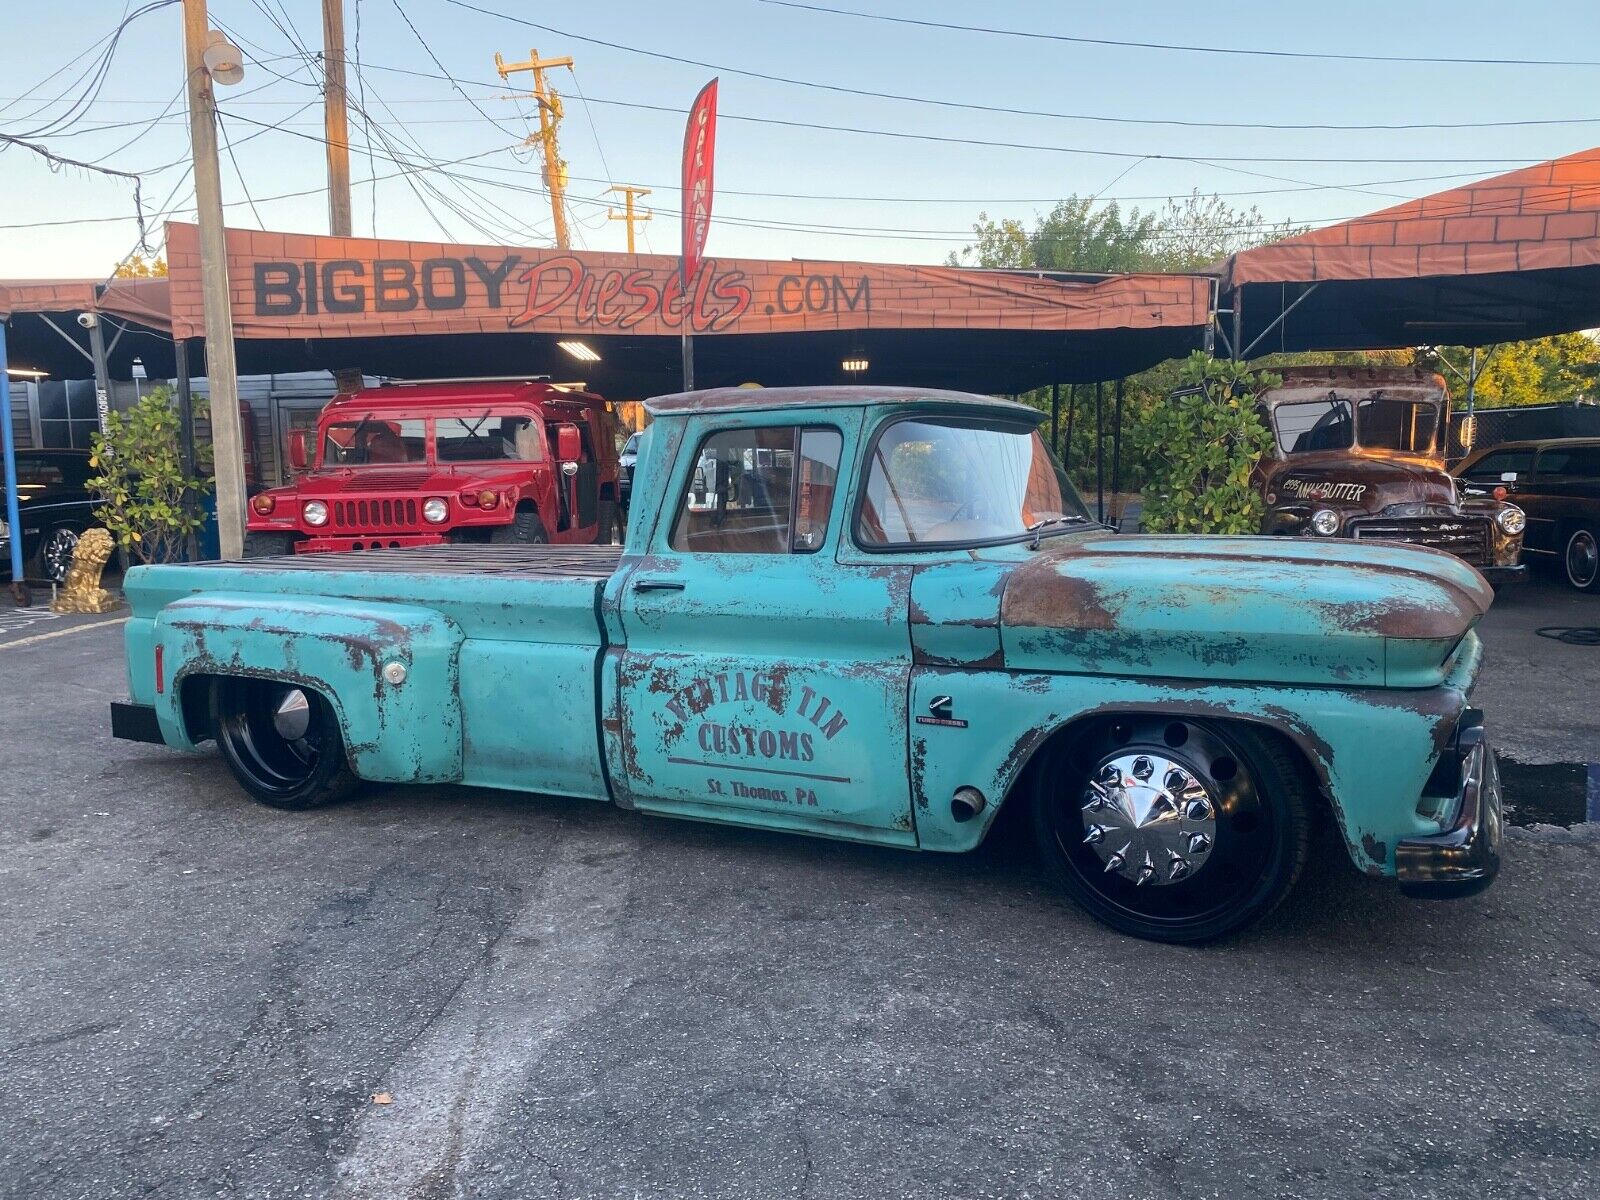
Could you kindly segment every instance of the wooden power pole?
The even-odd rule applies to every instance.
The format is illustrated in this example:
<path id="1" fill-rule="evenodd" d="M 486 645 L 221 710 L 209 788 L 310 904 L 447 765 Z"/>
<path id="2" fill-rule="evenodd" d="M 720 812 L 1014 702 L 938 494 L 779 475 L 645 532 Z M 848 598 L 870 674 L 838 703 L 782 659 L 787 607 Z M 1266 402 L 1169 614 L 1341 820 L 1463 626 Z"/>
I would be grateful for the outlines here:
<path id="1" fill-rule="evenodd" d="M 352 214 L 343 0 L 323 0 L 324 67 L 325 81 L 325 135 L 327 164 L 330 234 L 347 238 L 352 235 Z"/>
<path id="2" fill-rule="evenodd" d="M 241 423 L 219 170 L 213 82 L 203 57 L 211 40 L 205 0 L 183 0 L 186 74 L 200 250 L 205 347 L 216 482 L 216 498 L 221 558 L 242 558 L 246 510 Z"/>
<path id="3" fill-rule="evenodd" d="M 651 194 L 651 189 L 630 185 L 616 185 L 609 188 L 610 192 L 622 193 L 624 197 L 624 212 L 620 214 L 613 209 L 608 209 L 608 219 L 625 221 L 627 233 L 627 252 L 631 254 L 636 253 L 635 240 L 635 223 L 651 220 L 653 214 L 648 210 L 642 210 L 636 213 L 635 202 L 637 198 Z"/>
<path id="4" fill-rule="evenodd" d="M 563 110 L 559 95 L 547 85 L 544 72 L 549 68 L 573 66 L 573 59 L 566 56 L 541 60 L 537 50 L 530 50 L 530 60 L 519 63 L 506 63 L 497 51 L 495 58 L 498 73 L 506 81 L 513 72 L 532 71 L 534 80 L 533 96 L 538 106 L 540 132 L 526 139 L 526 145 L 541 145 L 545 161 L 544 175 L 552 207 L 556 244 L 562 250 L 571 248 L 564 203 L 566 168 L 559 155 L 557 133 Z"/>

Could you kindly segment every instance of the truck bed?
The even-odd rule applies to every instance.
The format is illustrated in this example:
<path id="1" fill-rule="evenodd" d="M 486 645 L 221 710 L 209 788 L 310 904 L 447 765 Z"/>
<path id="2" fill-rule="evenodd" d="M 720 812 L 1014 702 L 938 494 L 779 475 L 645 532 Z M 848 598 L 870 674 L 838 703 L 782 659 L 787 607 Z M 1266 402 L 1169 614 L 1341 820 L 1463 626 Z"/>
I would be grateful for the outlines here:
<path id="1" fill-rule="evenodd" d="M 324 572 L 429 575 L 489 575 L 530 578 L 572 578 L 605 580 L 616 572 L 624 547 L 608 545 L 523 545 L 453 544 L 330 554 L 306 554 L 228 562 L 192 564 L 197 567 Z"/>

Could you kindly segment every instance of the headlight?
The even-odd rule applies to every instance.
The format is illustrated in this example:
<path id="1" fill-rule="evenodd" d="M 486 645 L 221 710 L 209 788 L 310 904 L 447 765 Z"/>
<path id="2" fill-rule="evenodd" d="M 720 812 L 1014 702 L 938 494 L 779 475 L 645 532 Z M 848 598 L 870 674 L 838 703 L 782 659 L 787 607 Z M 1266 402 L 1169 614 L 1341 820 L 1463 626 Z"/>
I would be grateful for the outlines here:
<path id="1" fill-rule="evenodd" d="M 449 508 L 447 500 L 436 497 L 427 499 L 422 506 L 422 515 L 426 521 L 437 524 L 445 522 L 449 515 Z"/>
<path id="2" fill-rule="evenodd" d="M 319 527 L 325 525 L 328 520 L 328 507 L 323 501 L 312 500 L 305 503 L 302 512 L 303 518 L 306 524 Z"/>
<path id="3" fill-rule="evenodd" d="M 1515 506 L 1508 505 L 1498 511 L 1496 515 L 1496 520 L 1501 530 L 1508 535 L 1514 535 L 1522 532 L 1525 528 L 1526 520 L 1523 510 Z"/>
<path id="4" fill-rule="evenodd" d="M 1340 527 L 1340 517 L 1336 511 L 1329 509 L 1319 509 L 1313 513 L 1310 519 L 1310 524 L 1315 533 L 1324 536 L 1334 535 Z"/>

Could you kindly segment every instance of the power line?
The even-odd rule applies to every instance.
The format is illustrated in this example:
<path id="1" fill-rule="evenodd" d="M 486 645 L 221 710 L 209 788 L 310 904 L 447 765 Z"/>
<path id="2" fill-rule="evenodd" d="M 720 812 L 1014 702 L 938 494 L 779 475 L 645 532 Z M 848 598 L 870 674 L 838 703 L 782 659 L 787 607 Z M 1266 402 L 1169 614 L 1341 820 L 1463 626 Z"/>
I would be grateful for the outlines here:
<path id="1" fill-rule="evenodd" d="M 456 7 L 530 27 L 563 38 L 667 62 L 779 84 L 860 97 L 995 114 L 1125 125 L 1152 125 L 1191 128 L 1239 129 L 1286 131 L 1411 131 L 1510 127 L 1550 124 L 1589 124 L 1600 122 L 1600 118 L 1566 118 L 1549 121 L 1379 123 L 1360 124 L 1229 122 L 1171 118 L 1143 118 L 1084 113 L 1074 113 L 985 104 L 936 97 L 879 91 L 813 79 L 800 79 L 724 64 L 719 64 L 574 33 L 508 13 L 491 10 L 465 0 L 445 0 Z"/>
<path id="2" fill-rule="evenodd" d="M 1098 38 L 963 24 L 889 15 L 786 0 L 759 0 L 768 5 L 819 13 L 960 32 L 1091 45 L 1218 55 L 1238 55 L 1277 58 L 1404 64 L 1591 67 L 1600 66 L 1600 60 L 1578 60 L 1357 54 L 1208 46 Z"/>

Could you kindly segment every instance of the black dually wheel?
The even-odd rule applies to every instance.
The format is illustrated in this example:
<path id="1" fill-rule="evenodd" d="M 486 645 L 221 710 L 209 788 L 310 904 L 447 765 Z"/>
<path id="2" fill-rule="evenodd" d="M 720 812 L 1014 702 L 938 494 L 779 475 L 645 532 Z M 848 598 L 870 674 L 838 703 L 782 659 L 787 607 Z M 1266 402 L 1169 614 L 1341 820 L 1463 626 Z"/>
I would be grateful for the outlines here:
<path id="1" fill-rule="evenodd" d="M 1282 900 L 1296 881 L 1307 856 L 1314 789 L 1297 760 L 1270 735 L 1245 726 L 1150 714 L 1111 719 L 1088 728 L 1071 740 L 1054 742 L 1033 774 L 1033 827 L 1040 851 L 1072 898 L 1092 915 L 1121 932 L 1165 943 L 1199 943 L 1228 935 L 1262 918 Z"/>
<path id="2" fill-rule="evenodd" d="M 352 793 L 360 783 L 348 766 L 338 719 L 330 703 L 317 692 L 280 681 L 228 677 L 217 680 L 212 698 L 217 719 L 217 741 L 227 766 L 241 786 L 257 803 L 284 810 L 305 810 L 335 803 Z"/>

